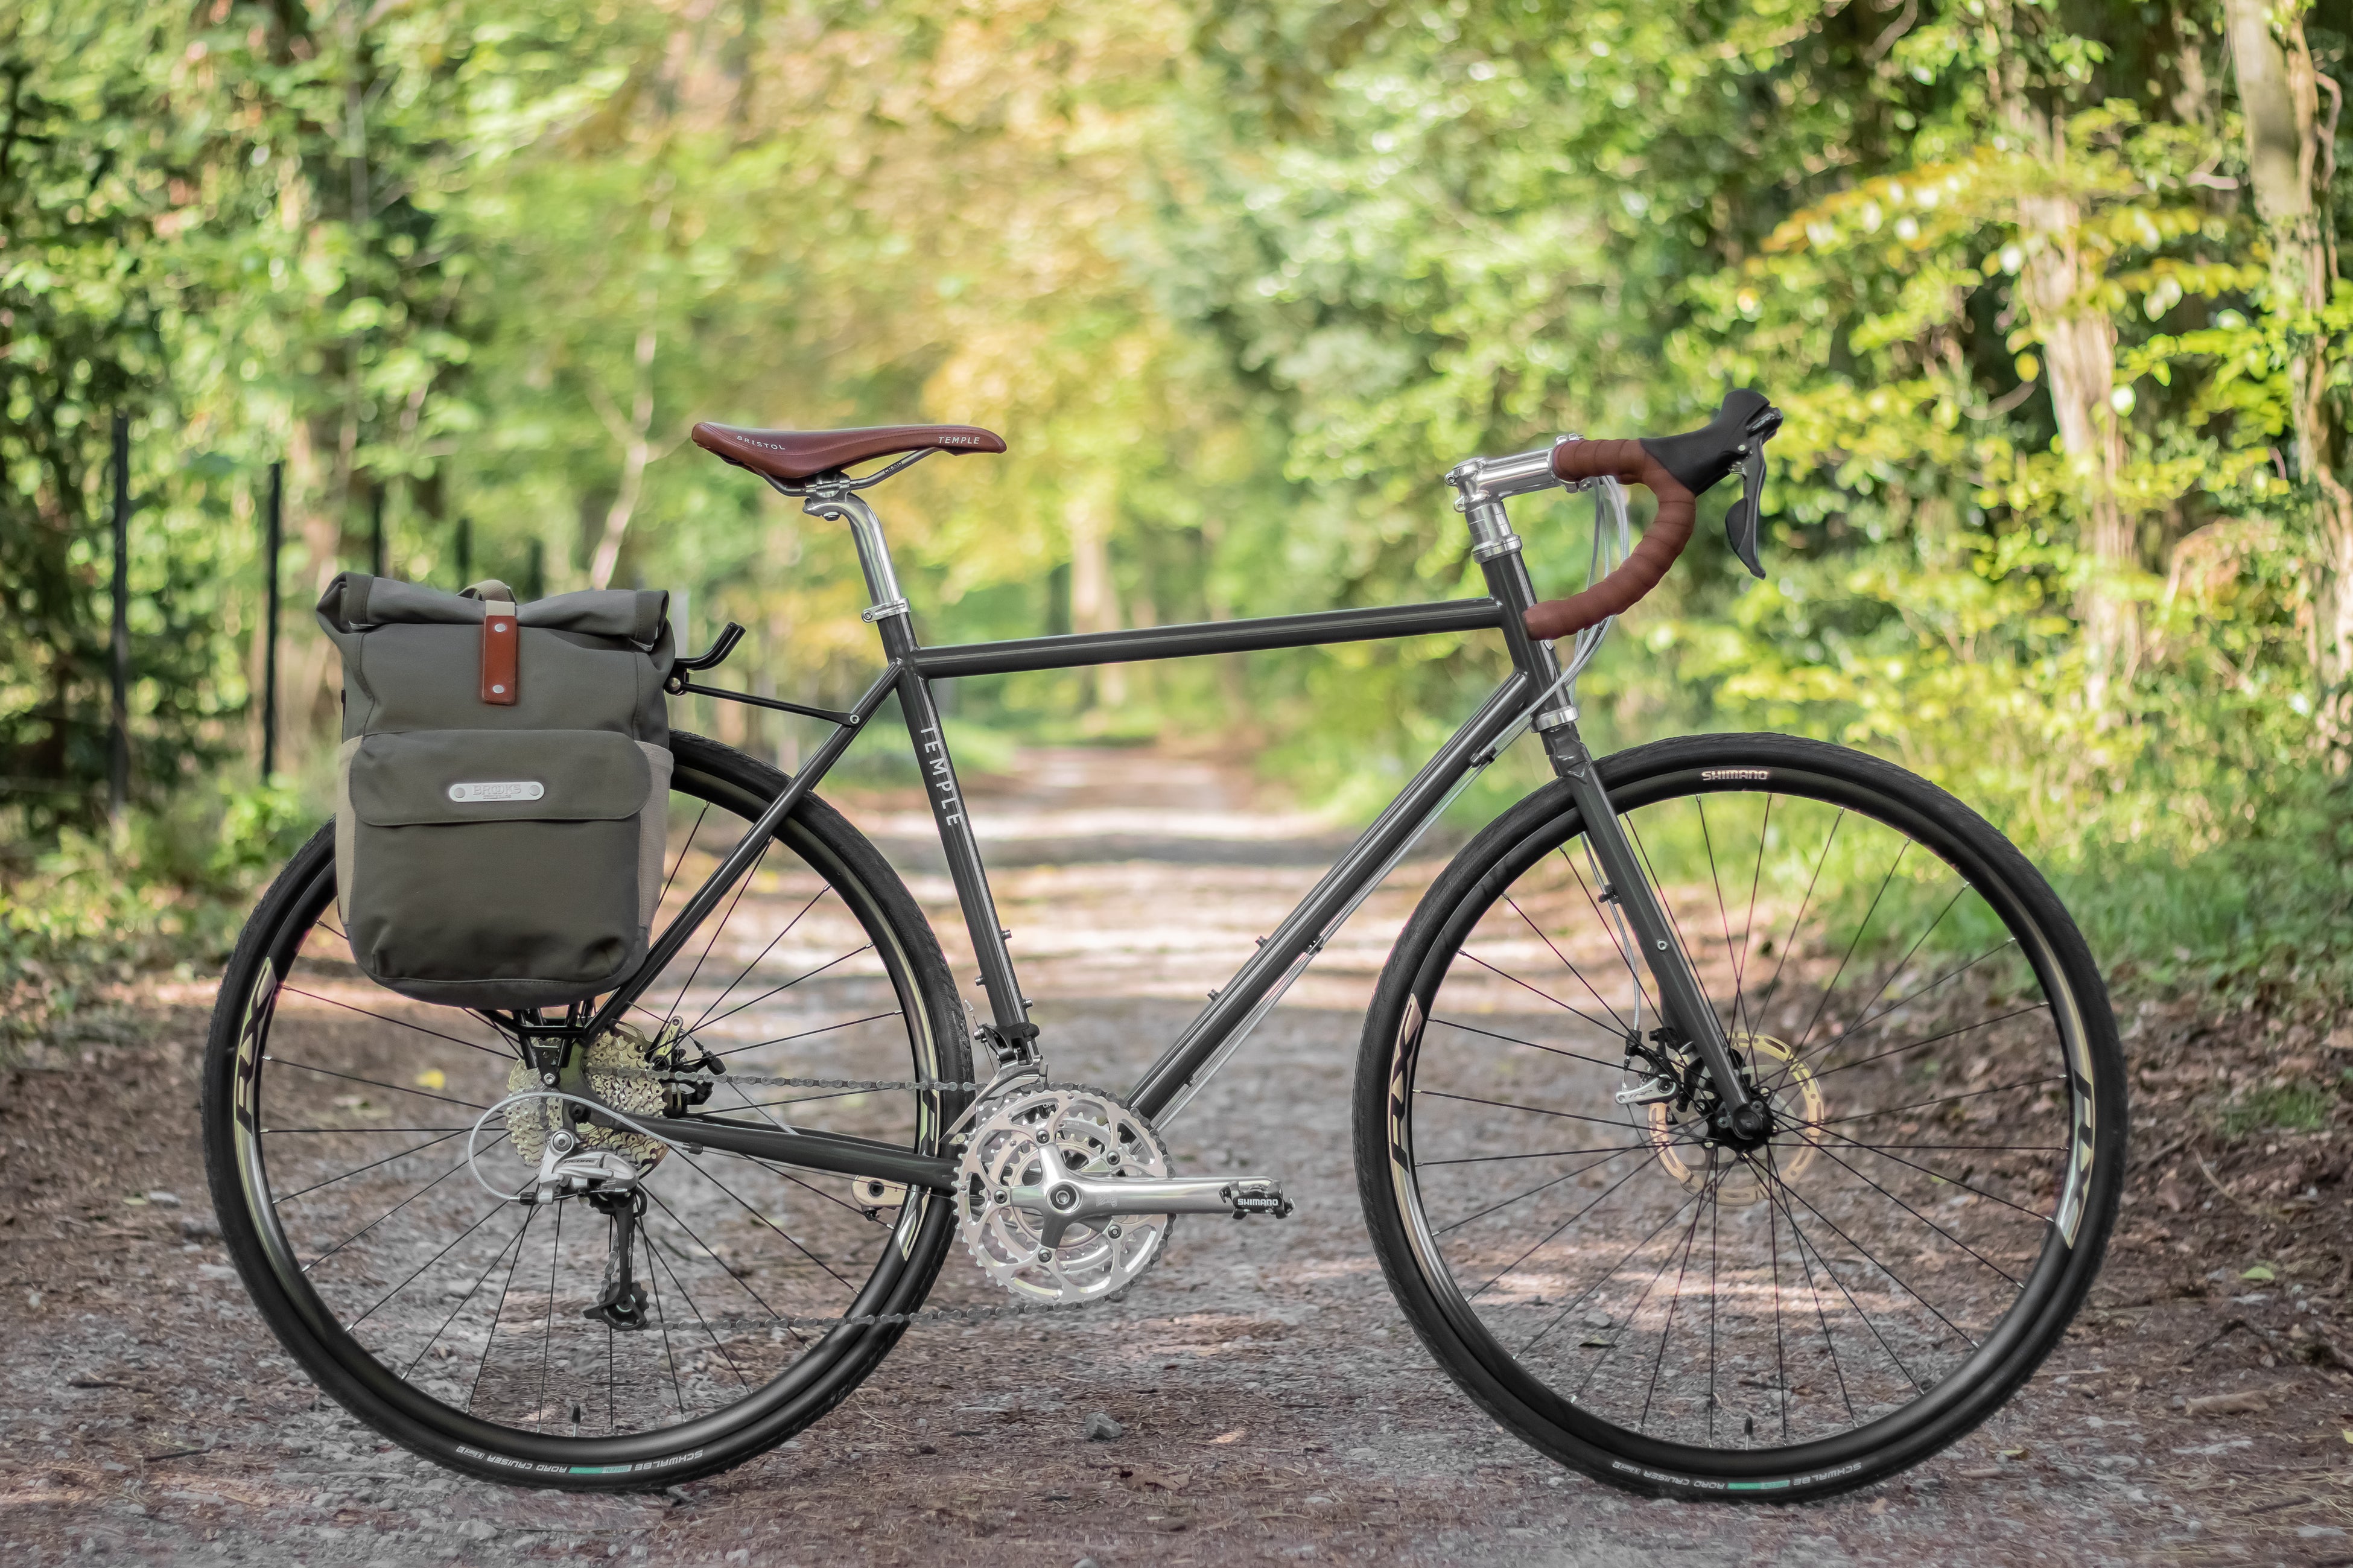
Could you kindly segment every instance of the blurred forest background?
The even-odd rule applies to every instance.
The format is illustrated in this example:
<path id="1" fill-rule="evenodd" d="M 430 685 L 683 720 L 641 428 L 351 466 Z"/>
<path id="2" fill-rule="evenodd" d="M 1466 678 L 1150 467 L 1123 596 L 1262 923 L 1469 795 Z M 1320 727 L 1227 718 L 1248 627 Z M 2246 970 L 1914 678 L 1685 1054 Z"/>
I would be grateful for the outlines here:
<path id="1" fill-rule="evenodd" d="M 1765 387 L 1789 415 L 1772 452 L 1764 583 L 1741 574 L 1705 510 L 1698 546 L 1584 681 L 1598 742 L 1713 726 L 1796 729 L 1885 752 L 1948 784 L 2042 858 L 2128 984 L 2270 999 L 2343 995 L 2353 974 L 2353 469 L 2348 8 L 2294 0 L 0 0 L 0 976 L 21 1005 L 149 961 L 206 962 L 255 879 L 317 819 L 337 680 L 308 605 L 338 569 L 366 569 L 380 517 L 388 572 L 455 588 L 470 571 L 550 593 L 605 583 L 672 588 L 696 647 L 730 617 L 752 629 L 729 677 L 820 701 L 862 685 L 873 658 L 849 542 L 683 441 L 694 419 L 808 426 L 941 419 L 999 429 L 1010 455 L 926 463 L 881 494 L 923 636 L 955 640 L 1382 603 L 1474 591 L 1465 537 L 1437 476 L 1464 455 L 1695 425 L 1732 384 Z M 1343 813 L 1377 805 L 1493 677 L 1500 651 L 1473 637 L 965 684 L 954 708 L 967 765 L 1003 764 L 1017 740 L 1219 736 Z M 106 824 L 111 418 L 132 420 L 133 810 Z M 286 465 L 281 774 L 259 779 L 262 501 L 270 462 Z M 1521 503 L 1540 588 L 1581 582 L 1585 505 Z M 681 720 L 790 763 L 807 738 L 733 708 Z"/>

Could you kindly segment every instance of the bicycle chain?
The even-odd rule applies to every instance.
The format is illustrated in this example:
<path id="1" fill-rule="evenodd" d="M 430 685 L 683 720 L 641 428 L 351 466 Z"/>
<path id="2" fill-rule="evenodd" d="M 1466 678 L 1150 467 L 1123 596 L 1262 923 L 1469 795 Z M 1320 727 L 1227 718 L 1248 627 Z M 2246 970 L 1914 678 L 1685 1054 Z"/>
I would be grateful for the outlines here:
<path id="1" fill-rule="evenodd" d="M 910 1326 L 923 1320 L 952 1320 L 973 1322 L 1071 1312 L 1125 1300 L 1132 1285 L 1100 1298 L 1072 1302 L 1011 1302 L 997 1305 L 944 1306 L 902 1312 L 855 1314 L 826 1318 L 807 1318 L 778 1314 L 786 1330 L 816 1329 L 829 1330 L 846 1326 Z M 872 1091 L 902 1089 L 922 1092 L 980 1092 L 995 1083 L 945 1080 L 861 1080 L 765 1077 L 726 1073 L 712 1080 L 762 1088 L 805 1088 Z M 609 1070 L 596 1069 L 598 1076 L 668 1079 L 677 1076 L 644 1069 L 621 1068 Z"/>

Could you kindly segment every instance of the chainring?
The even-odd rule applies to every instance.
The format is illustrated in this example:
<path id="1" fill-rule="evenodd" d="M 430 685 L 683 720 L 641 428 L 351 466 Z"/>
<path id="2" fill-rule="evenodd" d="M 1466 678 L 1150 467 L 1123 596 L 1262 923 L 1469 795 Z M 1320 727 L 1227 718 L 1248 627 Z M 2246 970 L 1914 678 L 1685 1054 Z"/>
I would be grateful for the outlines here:
<path id="1" fill-rule="evenodd" d="M 1070 1171 L 1095 1177 L 1165 1178 L 1169 1173 L 1166 1151 L 1147 1120 L 1105 1091 L 1082 1086 L 1050 1086 L 1013 1094 L 983 1108 L 967 1137 L 960 1163 L 957 1194 L 960 1227 L 966 1248 L 988 1276 L 1019 1300 L 1034 1303 L 1073 1304 L 1112 1296 L 1137 1279 L 1162 1254 L 1174 1216 L 1164 1214 L 1121 1215 L 1095 1222 L 1071 1222 L 1057 1247 L 1045 1247 L 1040 1218 L 1004 1200 L 1012 1188 L 1035 1186 L 1042 1175 L 1039 1145 L 1050 1144 Z"/>

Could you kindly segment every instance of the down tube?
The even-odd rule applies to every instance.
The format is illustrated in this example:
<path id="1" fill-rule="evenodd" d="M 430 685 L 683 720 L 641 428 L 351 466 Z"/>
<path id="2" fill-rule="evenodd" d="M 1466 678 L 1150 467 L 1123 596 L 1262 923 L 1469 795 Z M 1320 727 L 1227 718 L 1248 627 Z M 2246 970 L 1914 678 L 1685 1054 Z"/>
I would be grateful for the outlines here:
<path id="1" fill-rule="evenodd" d="M 1223 1052 L 1255 1018 L 1275 988 L 1293 977 L 1298 962 L 1319 952 L 1339 925 L 1425 828 L 1459 782 L 1493 759 L 1485 752 L 1521 717 L 1534 683 L 1516 670 L 1456 732 L 1333 868 L 1136 1085 L 1129 1100 L 1137 1110 L 1157 1121 L 1172 1104 L 1191 1095 Z"/>

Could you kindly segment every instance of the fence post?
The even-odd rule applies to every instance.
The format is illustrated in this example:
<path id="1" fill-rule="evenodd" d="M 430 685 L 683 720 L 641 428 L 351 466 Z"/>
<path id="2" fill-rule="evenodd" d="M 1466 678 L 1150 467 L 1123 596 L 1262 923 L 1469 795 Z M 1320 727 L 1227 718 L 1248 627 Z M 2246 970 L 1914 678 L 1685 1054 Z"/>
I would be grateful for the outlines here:
<path id="1" fill-rule="evenodd" d="M 280 612 L 280 557 L 282 546 L 282 461 L 269 465 L 265 549 L 268 574 L 266 600 L 261 780 L 265 786 L 276 773 L 279 630 Z"/>
<path id="2" fill-rule="evenodd" d="M 457 586 L 460 590 L 471 584 L 472 556 L 471 517 L 462 514 L 457 522 L 456 543 Z"/>
<path id="3" fill-rule="evenodd" d="M 535 600 L 544 595 L 544 548 L 543 540 L 534 537 L 529 542 L 527 576 L 523 591 L 525 600 Z"/>
<path id="4" fill-rule="evenodd" d="M 386 547 L 385 515 L 386 485 L 379 481 L 371 488 L 371 574 L 379 577 L 385 576 Z"/>
<path id="5" fill-rule="evenodd" d="M 128 622 L 129 580 L 128 547 L 130 500 L 128 417 L 118 412 L 111 422 L 113 478 L 111 614 L 111 627 L 110 818 L 119 823 L 128 802 L 130 766 L 128 726 L 129 637 Z"/>

